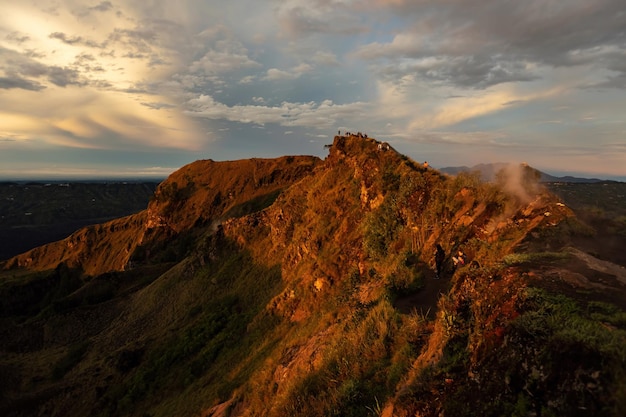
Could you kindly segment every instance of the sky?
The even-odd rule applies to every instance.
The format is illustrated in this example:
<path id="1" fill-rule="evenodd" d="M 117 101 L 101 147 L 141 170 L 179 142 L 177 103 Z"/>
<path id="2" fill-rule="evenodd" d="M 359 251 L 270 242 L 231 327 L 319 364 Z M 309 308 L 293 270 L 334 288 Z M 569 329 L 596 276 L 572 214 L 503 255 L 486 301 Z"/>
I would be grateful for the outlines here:
<path id="1" fill-rule="evenodd" d="M 325 147 L 339 131 L 362 132 L 389 143 L 398 151 L 437 168 L 495 162 L 525 162 L 547 173 L 626 180 L 626 3 L 622 0 L 359 0 L 0 0 L 0 178 L 113 177 L 164 177 L 187 163 L 200 159 L 226 160 L 304 154 L 326 157 Z"/>

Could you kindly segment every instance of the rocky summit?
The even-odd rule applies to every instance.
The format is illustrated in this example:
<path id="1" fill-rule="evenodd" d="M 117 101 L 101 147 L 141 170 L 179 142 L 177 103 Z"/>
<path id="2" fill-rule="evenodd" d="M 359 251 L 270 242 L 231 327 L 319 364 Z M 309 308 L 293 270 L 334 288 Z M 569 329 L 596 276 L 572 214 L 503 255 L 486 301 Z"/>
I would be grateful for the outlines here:
<path id="1" fill-rule="evenodd" d="M 5 416 L 603 416 L 626 416 L 626 271 L 623 260 L 608 258 L 600 242 L 590 251 L 597 231 L 539 182 L 539 173 L 527 165 L 501 171 L 494 182 L 482 182 L 478 174 L 445 175 L 395 151 L 391 145 L 363 135 L 335 136 L 326 159 L 304 156 L 219 162 L 204 159 L 185 166 L 159 185 L 145 211 L 80 230 L 65 239 L 32 250 L 0 263 L 0 413 Z M 614 242 L 624 243 L 623 235 L 613 231 Z M 445 254 L 435 262 L 437 244 Z"/>

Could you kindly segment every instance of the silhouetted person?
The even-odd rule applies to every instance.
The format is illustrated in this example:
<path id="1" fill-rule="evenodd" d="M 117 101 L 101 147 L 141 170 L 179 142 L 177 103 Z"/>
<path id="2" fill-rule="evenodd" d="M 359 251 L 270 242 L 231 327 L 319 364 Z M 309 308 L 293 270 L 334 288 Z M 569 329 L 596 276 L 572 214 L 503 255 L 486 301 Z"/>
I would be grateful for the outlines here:
<path id="1" fill-rule="evenodd" d="M 446 254 L 440 244 L 437 244 L 436 247 L 435 255 L 436 275 L 436 279 L 439 279 L 441 274 Z"/>

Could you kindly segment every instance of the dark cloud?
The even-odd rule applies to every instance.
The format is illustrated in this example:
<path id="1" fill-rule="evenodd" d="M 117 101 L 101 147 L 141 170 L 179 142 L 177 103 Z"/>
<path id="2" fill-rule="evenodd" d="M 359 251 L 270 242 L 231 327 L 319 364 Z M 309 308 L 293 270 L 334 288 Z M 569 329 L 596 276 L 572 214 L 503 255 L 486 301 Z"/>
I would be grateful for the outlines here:
<path id="1" fill-rule="evenodd" d="M 89 85 L 96 88 L 103 89 L 109 89 L 113 87 L 111 83 L 107 81 L 103 80 L 91 80 L 90 82 L 89 80 Z"/>
<path id="2" fill-rule="evenodd" d="M 136 59 L 142 59 L 146 58 L 146 55 L 141 53 L 129 52 L 121 56 L 125 58 Z"/>
<path id="3" fill-rule="evenodd" d="M 96 58 L 92 55 L 87 53 L 82 53 L 76 56 L 76 60 L 80 62 L 89 61 L 94 61 L 95 59 Z"/>
<path id="4" fill-rule="evenodd" d="M 528 67 L 527 63 L 502 60 L 497 58 L 468 55 L 470 56 L 447 57 L 438 57 L 438 59 L 404 66 L 390 65 L 384 66 L 381 75 L 391 82 L 399 80 L 407 74 L 414 74 L 430 82 L 454 85 L 463 88 L 481 89 L 502 83 L 510 82 L 531 81 L 538 78 Z"/>
<path id="5" fill-rule="evenodd" d="M 19 77 L 18 75 L 11 77 L 0 77 L 0 89 L 11 89 L 15 88 L 33 91 L 40 91 L 46 87 L 34 81 Z"/>
<path id="6" fill-rule="evenodd" d="M 177 106 L 166 103 L 156 102 L 143 102 L 140 104 L 151 109 L 157 110 L 164 109 L 174 108 Z"/>
<path id="7" fill-rule="evenodd" d="M 0 57 L 4 62 L 5 77 L 2 78 L 1 82 L 2 88 L 19 88 L 34 91 L 44 90 L 45 86 L 40 81 L 42 78 L 59 87 L 65 87 L 69 85 L 83 86 L 88 83 L 76 68 L 45 65 L 27 56 L 16 51 L 0 48 Z M 83 65 L 81 68 L 86 71 L 93 72 L 100 72 L 104 69 L 98 66 Z M 81 59 L 85 62 L 90 62 L 88 55 L 80 54 L 77 59 Z"/>
<path id="8" fill-rule="evenodd" d="M 23 51 L 23 53 L 24 55 L 30 58 L 40 59 L 46 57 L 46 54 L 43 53 L 33 49 L 27 49 Z"/>
<path id="9" fill-rule="evenodd" d="M 78 37 L 69 37 L 65 34 L 61 32 L 54 32 L 49 35 L 49 38 L 61 40 L 62 42 L 70 45 L 79 44 L 83 42 L 83 41 L 82 37 L 76 36 Z"/>
<path id="10" fill-rule="evenodd" d="M 149 67 L 153 67 L 170 64 L 170 62 L 169 62 L 163 58 L 157 55 L 153 54 L 150 58 L 148 65 Z"/>
<path id="11" fill-rule="evenodd" d="M 0 88 L 7 89 L 18 88 L 33 91 L 39 91 L 46 87 L 37 81 L 29 78 L 37 78 L 47 74 L 48 68 L 27 56 L 14 50 L 0 47 L 0 60 L 3 64 L 3 68 L 5 75 L 0 80 Z"/>
<path id="12" fill-rule="evenodd" d="M 69 85 L 79 85 L 77 86 L 85 85 L 85 82 L 80 80 L 79 72 L 74 69 L 69 68 L 65 67 L 52 66 L 49 67 L 47 72 L 48 80 L 55 85 L 61 87 L 65 87 Z"/>
<path id="13" fill-rule="evenodd" d="M 17 72 L 23 75 L 30 77 L 39 77 L 43 76 L 47 74 L 49 69 L 47 66 L 35 61 L 25 61 L 17 64 L 14 68 Z"/>
<path id="14" fill-rule="evenodd" d="M 64 43 L 70 45 L 77 45 L 86 46 L 92 48 L 103 49 L 107 47 L 107 42 L 99 43 L 92 40 L 86 39 L 80 36 L 68 36 L 67 34 L 60 32 L 54 32 L 49 35 L 49 38 L 59 40 Z"/>
<path id="15" fill-rule="evenodd" d="M 104 1 L 102 2 L 96 6 L 89 8 L 91 10 L 103 12 L 107 11 L 112 9 L 113 7 L 112 3 L 108 1 Z"/>
<path id="16" fill-rule="evenodd" d="M 527 102 L 524 100 L 512 100 L 510 101 L 504 102 L 503 101 L 502 106 L 510 106 L 522 104 Z"/>
<path id="17" fill-rule="evenodd" d="M 112 43 L 117 43 L 131 50 L 128 54 L 135 55 L 132 57 L 144 58 L 146 54 L 152 53 L 153 49 L 152 45 L 156 40 L 157 36 L 155 31 L 149 30 L 129 30 L 115 29 L 109 36 L 108 41 Z"/>
<path id="18" fill-rule="evenodd" d="M 587 86 L 583 88 L 598 89 L 626 89 L 626 71 L 614 76 L 609 76 L 605 81 Z"/>
<path id="19" fill-rule="evenodd" d="M 132 29 L 114 29 L 109 35 L 107 41 L 110 43 L 120 45 L 129 52 L 137 55 L 142 54 L 153 54 L 158 49 L 162 48 L 175 51 L 178 53 L 186 49 L 189 41 L 185 27 L 175 22 L 165 19 L 143 19 Z"/>
<path id="20" fill-rule="evenodd" d="M 81 17 L 85 17 L 90 15 L 94 12 L 106 12 L 113 9 L 113 4 L 108 1 L 101 1 L 98 5 L 90 7 L 82 7 L 71 12 L 76 16 Z"/>
<path id="21" fill-rule="evenodd" d="M 21 44 L 30 40 L 31 38 L 28 36 L 16 31 L 7 34 L 5 38 L 6 40 L 12 41 L 18 44 Z"/>
<path id="22" fill-rule="evenodd" d="M 609 69 L 617 54 L 623 63 L 626 46 L 626 15 L 622 0 L 600 0 L 591 2 L 583 0 L 531 0 L 518 2 L 494 0 L 450 0 L 445 2 L 397 0 L 392 2 L 380 0 L 386 8 L 391 8 L 400 19 L 406 19 L 407 30 L 400 33 L 390 43 L 372 43 L 361 48 L 356 55 L 367 60 L 383 61 L 383 65 L 394 65 L 403 60 L 415 61 L 416 66 L 404 65 L 408 73 L 412 73 L 425 62 L 436 61 L 432 68 L 416 72 L 421 76 L 463 87 L 484 88 L 501 82 L 528 81 L 538 78 L 533 68 L 540 66 L 565 67 L 588 65 Z M 388 59 L 392 64 L 384 64 Z"/>
<path id="23" fill-rule="evenodd" d="M 287 3 L 278 13 L 278 17 L 282 28 L 289 36 L 298 37 L 303 37 L 316 34 L 331 35 L 356 35 L 369 32 L 370 28 L 358 19 L 358 15 L 347 9 L 344 4 L 330 0 L 316 0 L 308 3 L 306 7 L 301 5 L 290 6 Z"/>

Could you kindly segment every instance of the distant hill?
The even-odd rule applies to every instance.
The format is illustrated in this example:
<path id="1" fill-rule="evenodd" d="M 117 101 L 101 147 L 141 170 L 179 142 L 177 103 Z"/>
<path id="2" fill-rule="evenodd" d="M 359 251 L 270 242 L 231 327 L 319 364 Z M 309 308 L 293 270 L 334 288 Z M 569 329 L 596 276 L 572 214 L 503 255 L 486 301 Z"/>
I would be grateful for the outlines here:
<path id="1" fill-rule="evenodd" d="M 472 167 L 463 166 L 457 167 L 447 167 L 439 169 L 442 172 L 451 175 L 456 175 L 461 172 L 480 172 L 481 178 L 485 181 L 492 181 L 496 178 L 496 174 L 502 169 L 510 165 L 507 163 L 488 163 L 484 164 L 478 164 Z M 538 170 L 537 170 L 540 174 L 540 182 L 555 182 L 578 183 L 588 183 L 613 182 L 594 178 L 585 178 L 569 176 L 557 177 Z"/>
<path id="2" fill-rule="evenodd" d="M 418 416 L 626 416 L 626 280 L 621 199 L 606 206 L 619 216 L 601 231 L 580 220 L 566 202 L 583 185 L 563 187 L 563 199 L 537 184 L 537 172 L 528 166 L 514 171 L 501 183 L 486 183 L 474 176 L 450 176 L 416 162 L 375 139 L 352 135 L 335 137 L 326 158 L 302 156 L 218 162 L 204 159 L 184 166 L 159 184 L 148 204 L 140 212 L 81 229 L 67 237 L 0 262 L 0 416 L 200 416 L 205 417 Z M 434 253 L 439 244 L 445 253 L 436 276 Z M 454 263 L 461 250 L 464 261 Z"/>
<path id="3" fill-rule="evenodd" d="M 88 225 L 96 224 L 138 212 L 145 209 L 159 182 L 141 181 L 123 182 L 122 181 L 99 181 L 49 182 L 27 181 L 0 182 L 0 260 L 9 258 L 38 246 L 65 238 L 75 231 Z"/>

